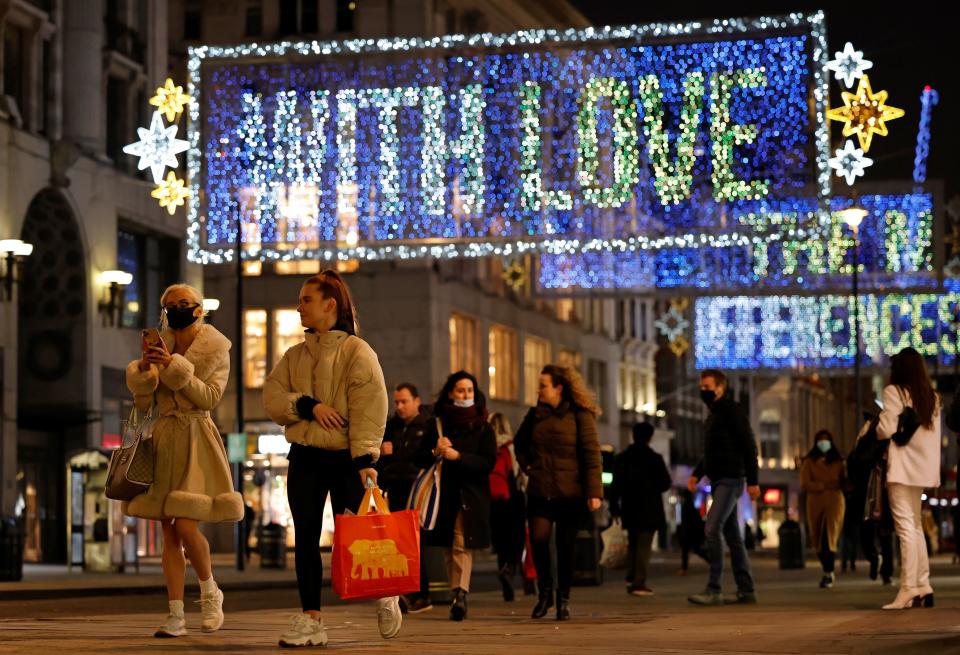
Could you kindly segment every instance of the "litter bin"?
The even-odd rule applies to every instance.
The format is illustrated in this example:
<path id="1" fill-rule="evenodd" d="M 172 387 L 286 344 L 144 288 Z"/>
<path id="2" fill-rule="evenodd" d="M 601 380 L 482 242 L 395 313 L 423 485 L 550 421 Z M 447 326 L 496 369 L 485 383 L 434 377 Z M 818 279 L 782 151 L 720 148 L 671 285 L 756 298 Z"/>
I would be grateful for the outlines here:
<path id="1" fill-rule="evenodd" d="M 18 581 L 22 579 L 23 561 L 23 535 L 16 517 L 2 517 L 0 521 L 0 581 Z"/>
<path id="2" fill-rule="evenodd" d="M 602 542 L 599 526 L 594 512 L 589 512 L 585 510 L 576 536 L 574 546 L 574 570 L 571 584 L 579 586 L 603 584 L 603 569 L 600 565 Z"/>
<path id="3" fill-rule="evenodd" d="M 785 520 L 778 529 L 779 543 L 778 551 L 779 559 L 779 568 L 783 570 L 790 569 L 801 569 L 805 567 L 801 526 L 798 522 L 791 520 Z"/>
<path id="4" fill-rule="evenodd" d="M 270 523 L 262 527 L 258 546 L 261 562 L 261 568 L 285 569 L 287 552 L 286 543 L 286 528 L 278 523 Z"/>

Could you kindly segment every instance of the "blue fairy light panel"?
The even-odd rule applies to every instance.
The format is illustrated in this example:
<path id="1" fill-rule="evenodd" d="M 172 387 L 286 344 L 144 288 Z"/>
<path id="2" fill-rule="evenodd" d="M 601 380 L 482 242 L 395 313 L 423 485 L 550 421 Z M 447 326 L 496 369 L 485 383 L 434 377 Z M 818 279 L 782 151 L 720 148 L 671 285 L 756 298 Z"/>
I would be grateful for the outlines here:
<path id="1" fill-rule="evenodd" d="M 801 196 L 823 201 L 830 195 L 829 142 L 825 117 L 827 95 L 826 40 L 822 13 L 772 18 L 562 31 L 537 30 L 505 35 L 294 43 L 191 48 L 188 66 L 192 104 L 188 129 L 188 170 L 192 193 L 188 227 L 190 260 L 204 263 L 231 260 L 239 227 L 247 256 L 266 259 L 373 259 L 436 256 L 515 255 L 532 250 L 567 253 L 609 250 L 622 239 L 632 251 L 662 248 L 664 236 L 679 244 L 691 239 L 722 246 L 738 228 L 725 217 L 760 203 Z"/>

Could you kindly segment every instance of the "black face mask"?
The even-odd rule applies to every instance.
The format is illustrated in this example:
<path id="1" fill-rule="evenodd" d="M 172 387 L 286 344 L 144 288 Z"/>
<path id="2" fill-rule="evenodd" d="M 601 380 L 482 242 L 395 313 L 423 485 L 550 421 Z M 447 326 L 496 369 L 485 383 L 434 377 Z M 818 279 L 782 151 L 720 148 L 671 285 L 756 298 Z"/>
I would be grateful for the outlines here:
<path id="1" fill-rule="evenodd" d="M 171 329 L 176 330 L 183 330 L 196 322 L 198 317 L 193 314 L 197 306 L 193 306 L 184 308 L 180 307 L 166 309 L 167 322 Z"/>
<path id="2" fill-rule="evenodd" d="M 713 390 L 706 390 L 700 389 L 700 396 L 703 402 L 708 406 L 712 405 L 716 399 L 716 392 Z"/>

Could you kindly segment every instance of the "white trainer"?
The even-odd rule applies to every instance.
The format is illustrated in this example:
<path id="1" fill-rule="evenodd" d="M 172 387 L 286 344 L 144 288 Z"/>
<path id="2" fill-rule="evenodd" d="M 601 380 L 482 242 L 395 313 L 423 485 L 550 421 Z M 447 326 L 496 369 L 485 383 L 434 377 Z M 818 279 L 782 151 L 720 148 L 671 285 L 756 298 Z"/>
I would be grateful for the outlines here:
<path id="1" fill-rule="evenodd" d="M 185 617 L 182 615 L 176 615 L 171 613 L 167 617 L 166 621 L 154 632 L 154 637 L 161 638 L 173 638 L 187 635 Z"/>
<path id="2" fill-rule="evenodd" d="M 402 615 L 399 604 L 399 596 L 378 599 L 377 604 L 378 627 L 381 635 L 384 639 L 389 639 L 395 637 L 400 631 L 402 624 Z"/>
<path id="3" fill-rule="evenodd" d="M 326 629 L 321 620 L 315 620 L 309 614 L 299 613 L 291 617 L 289 629 L 279 637 L 279 647 L 326 646 L 328 640 Z"/>
<path id="4" fill-rule="evenodd" d="M 207 633 L 219 630 L 224 621 L 224 616 L 222 607 L 224 596 L 221 590 L 217 589 L 216 593 L 208 596 L 202 595 L 200 601 L 202 617 L 202 631 Z"/>

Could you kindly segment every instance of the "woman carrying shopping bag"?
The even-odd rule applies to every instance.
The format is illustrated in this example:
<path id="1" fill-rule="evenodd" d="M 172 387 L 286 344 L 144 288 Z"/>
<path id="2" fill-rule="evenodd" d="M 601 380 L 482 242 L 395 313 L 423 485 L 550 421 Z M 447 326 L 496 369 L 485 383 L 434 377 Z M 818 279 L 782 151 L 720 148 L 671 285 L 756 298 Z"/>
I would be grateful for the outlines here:
<path id="1" fill-rule="evenodd" d="M 901 575 L 900 588 L 894 600 L 882 608 L 890 610 L 933 605 L 933 592 L 929 578 L 929 564 L 922 525 L 921 499 L 924 489 L 938 487 L 940 483 L 941 428 L 940 423 L 941 402 L 931 383 L 923 358 L 915 349 L 907 347 L 892 357 L 890 382 L 883 390 L 883 406 L 877 428 L 877 438 L 893 440 L 887 452 L 887 482 L 889 502 L 901 548 Z"/>
<path id="2" fill-rule="evenodd" d="M 431 421 L 418 450 L 417 463 L 422 468 L 429 468 L 438 457 L 443 459 L 440 480 L 439 510 L 434 528 L 425 534 L 427 545 L 444 547 L 451 589 L 455 592 L 450 611 L 450 620 L 461 621 L 467 617 L 467 596 L 469 592 L 474 550 L 490 547 L 490 527 L 489 523 L 490 501 L 489 476 L 494 467 L 497 456 L 496 438 L 488 420 L 485 397 L 479 390 L 474 376 L 463 370 L 449 376 L 435 403 L 434 409 L 437 420 Z"/>
<path id="3" fill-rule="evenodd" d="M 266 413 L 283 428 L 290 446 L 287 485 L 288 500 L 296 533 L 295 559 L 298 587 L 303 612 L 292 617 L 290 628 L 279 637 L 280 646 L 326 645 L 327 635 L 321 617 L 322 566 L 319 546 L 325 498 L 329 492 L 335 516 L 360 507 L 366 481 L 377 482 L 375 466 L 387 416 L 387 391 L 376 353 L 359 337 L 355 310 L 347 284 L 336 271 L 326 270 L 306 280 L 300 291 L 298 311 L 306 333 L 304 342 L 289 348 L 265 382 L 263 394 Z M 378 626 L 383 639 L 398 635 L 402 619 L 396 595 L 378 600 Z"/>
<path id="4" fill-rule="evenodd" d="M 532 618 L 542 618 L 553 605 L 553 557 L 550 545 L 551 532 L 556 524 L 556 565 L 557 571 L 556 620 L 570 620 L 569 600 L 574 568 L 574 542 L 587 511 L 596 511 L 601 507 L 603 492 L 601 475 L 602 469 L 596 418 L 599 412 L 595 399 L 576 370 L 565 366 L 548 365 L 540 372 L 538 405 L 527 413 L 516 435 L 514 446 L 521 467 L 528 475 L 528 514 L 534 559 L 539 583 L 539 599 L 532 613 Z"/>
<path id="5" fill-rule="evenodd" d="M 244 514 L 241 496 L 235 491 L 223 442 L 209 414 L 221 399 L 229 374 L 229 340 L 211 325 L 202 324 L 202 296 L 198 290 L 184 283 L 166 288 L 161 298 L 162 307 L 160 341 L 145 345 L 142 359 L 131 362 L 126 369 L 126 380 L 138 411 L 152 410 L 158 417 L 153 427 L 155 460 L 153 483 L 148 490 L 122 505 L 124 515 L 160 521 L 163 529 L 162 565 L 169 599 L 169 614 L 165 623 L 155 631 L 155 637 L 179 637 L 187 634 L 184 612 L 185 552 L 198 576 L 201 592 L 202 631 L 213 632 L 220 628 L 225 618 L 222 611 L 223 595 L 213 579 L 208 541 L 198 529 L 199 522 L 240 521 Z"/>

